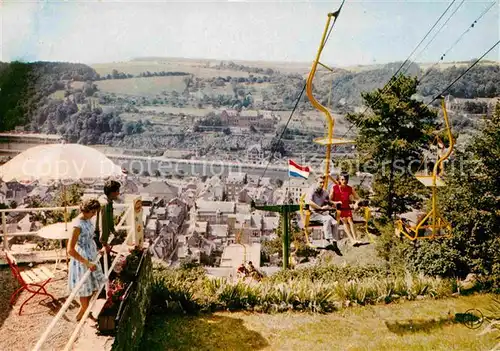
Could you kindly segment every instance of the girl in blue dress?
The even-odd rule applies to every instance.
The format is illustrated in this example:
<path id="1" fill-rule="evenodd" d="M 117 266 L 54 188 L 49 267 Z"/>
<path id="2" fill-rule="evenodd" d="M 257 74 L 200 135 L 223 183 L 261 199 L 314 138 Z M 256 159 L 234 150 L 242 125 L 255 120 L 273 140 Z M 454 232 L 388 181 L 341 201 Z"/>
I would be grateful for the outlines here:
<path id="1" fill-rule="evenodd" d="M 95 232 L 94 226 L 90 221 L 100 209 L 100 204 L 98 200 L 94 199 L 90 199 L 83 202 L 80 207 L 81 213 L 73 222 L 73 233 L 68 245 L 68 253 L 71 257 L 69 265 L 69 278 L 68 285 L 71 292 L 87 271 L 89 268 L 91 273 L 76 294 L 80 299 L 80 309 L 75 320 L 79 321 L 89 306 L 89 302 L 92 296 L 105 282 L 105 277 L 100 266 L 93 263 L 97 257 L 98 251 L 95 241 L 93 239 Z"/>

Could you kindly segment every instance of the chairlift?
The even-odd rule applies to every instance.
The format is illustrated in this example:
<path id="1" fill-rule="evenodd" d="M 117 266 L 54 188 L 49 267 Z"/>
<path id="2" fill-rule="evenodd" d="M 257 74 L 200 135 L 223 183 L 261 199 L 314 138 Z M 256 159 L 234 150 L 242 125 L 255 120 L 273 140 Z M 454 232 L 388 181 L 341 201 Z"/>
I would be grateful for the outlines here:
<path id="1" fill-rule="evenodd" d="M 413 241 L 420 239 L 433 239 L 443 237 L 451 237 L 452 231 L 452 225 L 442 216 L 438 207 L 438 201 L 437 188 L 442 187 L 446 185 L 442 177 L 442 165 L 445 160 L 449 158 L 454 148 L 454 140 L 448 118 L 444 96 L 442 100 L 441 104 L 449 143 L 447 151 L 442 155 L 438 159 L 434 166 L 431 174 L 417 174 L 416 177 L 424 186 L 432 188 L 432 202 L 431 209 L 426 213 L 421 214 L 413 224 L 410 220 L 400 218 L 395 223 L 395 232 L 397 236 L 403 235 L 407 238 Z"/>

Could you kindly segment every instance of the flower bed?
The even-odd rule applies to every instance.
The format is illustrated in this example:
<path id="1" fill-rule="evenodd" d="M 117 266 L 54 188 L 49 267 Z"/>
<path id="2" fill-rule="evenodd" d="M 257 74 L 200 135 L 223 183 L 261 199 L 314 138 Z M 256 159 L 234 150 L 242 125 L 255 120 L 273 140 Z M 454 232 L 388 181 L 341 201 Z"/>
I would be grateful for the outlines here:
<path id="1" fill-rule="evenodd" d="M 98 318 L 98 326 L 99 332 L 103 335 L 115 335 L 121 316 L 121 314 L 129 300 L 132 291 L 135 289 L 137 277 L 143 261 L 145 250 L 136 246 L 126 257 L 120 258 L 110 276 L 108 284 L 107 300 Z"/>

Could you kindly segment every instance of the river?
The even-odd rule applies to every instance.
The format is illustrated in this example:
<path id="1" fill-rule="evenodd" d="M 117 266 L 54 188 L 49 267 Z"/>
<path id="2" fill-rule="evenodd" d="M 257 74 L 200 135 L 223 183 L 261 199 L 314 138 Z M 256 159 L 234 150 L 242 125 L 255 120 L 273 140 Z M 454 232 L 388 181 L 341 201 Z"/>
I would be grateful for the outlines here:
<path id="1" fill-rule="evenodd" d="M 191 176 L 200 177 L 205 176 L 209 177 L 216 176 L 226 176 L 230 173 L 246 173 L 249 175 L 261 177 L 268 177 L 272 179 L 280 179 L 284 181 L 288 180 L 288 167 L 280 165 L 269 165 L 266 170 L 266 165 L 221 161 L 170 159 L 158 157 L 150 157 L 115 155 L 106 155 L 123 168 L 132 174 L 134 169 L 139 174 L 143 174 L 146 170 L 150 175 L 154 175 L 155 171 L 159 170 L 162 175 L 168 174 L 174 176 Z M 359 177 L 354 176 L 350 178 L 350 184 L 359 184 Z"/>

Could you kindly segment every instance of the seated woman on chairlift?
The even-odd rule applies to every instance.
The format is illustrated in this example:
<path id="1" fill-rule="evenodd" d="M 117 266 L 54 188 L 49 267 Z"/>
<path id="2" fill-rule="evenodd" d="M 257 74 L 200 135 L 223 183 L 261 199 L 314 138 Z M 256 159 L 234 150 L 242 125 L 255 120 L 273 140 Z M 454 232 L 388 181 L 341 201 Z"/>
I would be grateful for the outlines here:
<path id="1" fill-rule="evenodd" d="M 353 209 L 357 209 L 361 200 L 354 188 L 348 185 L 349 177 L 348 173 L 341 173 L 339 180 L 339 184 L 334 185 L 330 197 L 332 202 L 341 203 L 340 208 L 340 218 L 344 225 L 345 230 L 353 246 L 356 247 L 369 244 L 369 242 L 363 242 L 359 240 L 354 225 L 350 203 L 355 202 Z"/>

